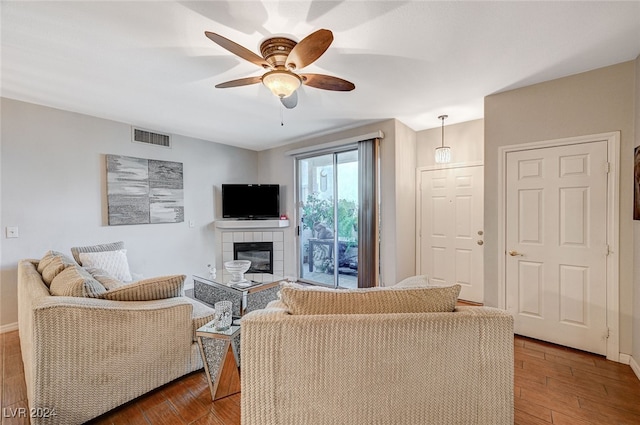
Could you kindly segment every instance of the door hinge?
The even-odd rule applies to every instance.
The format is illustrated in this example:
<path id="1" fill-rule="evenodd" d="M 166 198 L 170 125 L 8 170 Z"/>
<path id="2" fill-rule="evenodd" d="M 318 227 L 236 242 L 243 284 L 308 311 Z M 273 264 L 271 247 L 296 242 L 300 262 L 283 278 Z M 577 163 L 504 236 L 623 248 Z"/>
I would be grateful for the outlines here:
<path id="1" fill-rule="evenodd" d="M 604 169 L 606 174 L 609 174 L 611 171 L 611 163 L 609 162 L 607 162 L 603 165 L 605 165 Z"/>
<path id="2" fill-rule="evenodd" d="M 609 244 L 606 244 L 604 250 L 605 256 L 609 256 L 612 252 Z"/>
<path id="3" fill-rule="evenodd" d="M 604 338 L 607 339 L 610 337 L 610 330 L 611 329 L 607 328 L 606 329 L 604 332 Z"/>

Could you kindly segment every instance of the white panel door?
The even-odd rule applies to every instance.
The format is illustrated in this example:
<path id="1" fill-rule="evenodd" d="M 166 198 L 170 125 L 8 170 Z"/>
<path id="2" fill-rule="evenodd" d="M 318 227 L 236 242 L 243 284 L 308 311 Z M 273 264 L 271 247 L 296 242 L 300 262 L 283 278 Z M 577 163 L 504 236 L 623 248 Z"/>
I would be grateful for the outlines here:
<path id="1" fill-rule="evenodd" d="M 433 284 L 449 284 L 458 283 L 462 286 L 460 299 L 481 303 L 483 300 L 483 166 L 472 166 L 437 170 L 426 170 L 420 172 L 420 246 L 419 273 L 428 275 Z"/>
<path id="2" fill-rule="evenodd" d="M 608 254 L 607 237 L 607 142 L 596 142 L 507 153 L 506 170 L 506 294 L 507 308 L 515 316 L 515 333 L 600 354 L 606 354 L 607 323 L 606 318 L 606 258 Z"/>

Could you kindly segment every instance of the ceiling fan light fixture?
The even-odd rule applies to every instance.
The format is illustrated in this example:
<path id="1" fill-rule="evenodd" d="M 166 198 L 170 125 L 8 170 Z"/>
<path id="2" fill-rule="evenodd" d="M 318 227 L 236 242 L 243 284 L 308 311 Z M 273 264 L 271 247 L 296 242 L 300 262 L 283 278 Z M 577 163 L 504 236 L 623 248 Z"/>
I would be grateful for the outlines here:
<path id="1" fill-rule="evenodd" d="M 442 121 L 441 142 L 441 146 L 435 149 L 435 162 L 439 164 L 448 163 L 451 161 L 451 148 L 444 145 L 444 121 L 449 115 L 442 115 L 437 118 Z"/>
<path id="2" fill-rule="evenodd" d="M 262 83 L 276 96 L 280 98 L 285 98 L 289 96 L 299 88 L 302 82 L 300 77 L 296 74 L 286 70 L 274 70 L 266 73 L 262 78 Z"/>

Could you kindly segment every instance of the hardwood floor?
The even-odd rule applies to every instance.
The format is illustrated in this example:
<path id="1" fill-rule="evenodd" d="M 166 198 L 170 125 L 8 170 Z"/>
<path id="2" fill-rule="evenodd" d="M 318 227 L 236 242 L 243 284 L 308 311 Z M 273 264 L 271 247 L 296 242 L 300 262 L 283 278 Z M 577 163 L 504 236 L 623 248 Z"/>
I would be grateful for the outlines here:
<path id="1" fill-rule="evenodd" d="M 603 357 L 527 338 L 515 336 L 515 423 L 523 425 L 560 424 L 580 425 L 585 424 L 640 424 L 640 382 L 629 366 L 608 361 Z"/>
<path id="2" fill-rule="evenodd" d="M 640 382 L 629 366 L 607 361 L 603 357 L 523 337 L 515 336 L 515 424 L 522 425 L 599 425 L 640 424 Z M 190 424 L 197 425 L 231 425 L 240 423 L 240 395 L 236 394 L 212 403 L 204 372 L 195 372 L 149 393 L 90 422 L 94 425 L 118 424 L 141 425 L 169 424 L 174 425 Z M 26 392 L 17 331 L 0 335 L 0 396 L 2 408 L 1 425 L 28 424 L 28 419 L 10 416 L 18 408 L 26 408 Z"/>

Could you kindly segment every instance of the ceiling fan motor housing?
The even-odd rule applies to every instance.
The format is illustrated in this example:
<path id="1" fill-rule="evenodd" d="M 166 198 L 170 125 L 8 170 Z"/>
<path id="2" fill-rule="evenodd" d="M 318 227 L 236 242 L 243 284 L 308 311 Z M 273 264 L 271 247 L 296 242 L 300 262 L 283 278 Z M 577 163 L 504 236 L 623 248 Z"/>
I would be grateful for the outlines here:
<path id="1" fill-rule="evenodd" d="M 296 46 L 297 42 L 283 37 L 276 37 L 267 39 L 260 44 L 260 51 L 263 57 L 274 69 L 285 68 L 287 58 L 292 49 Z"/>

